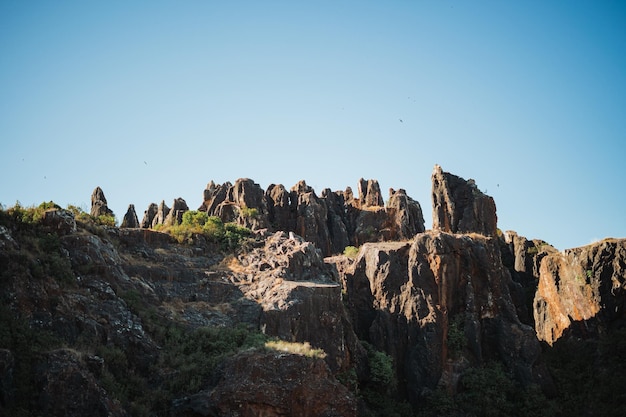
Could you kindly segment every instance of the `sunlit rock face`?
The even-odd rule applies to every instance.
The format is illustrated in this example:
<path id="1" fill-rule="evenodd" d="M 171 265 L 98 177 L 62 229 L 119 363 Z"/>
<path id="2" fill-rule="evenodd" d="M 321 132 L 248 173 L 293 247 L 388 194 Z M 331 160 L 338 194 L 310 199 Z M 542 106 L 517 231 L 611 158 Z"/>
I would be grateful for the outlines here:
<path id="1" fill-rule="evenodd" d="M 489 236 L 495 236 L 497 232 L 497 224 L 496 207 L 493 198 L 480 191 L 472 179 L 466 181 L 462 178 L 444 171 L 437 164 L 433 171 L 432 177 L 433 229 L 451 233 L 477 233 Z"/>
<path id="2" fill-rule="evenodd" d="M 626 279 L 626 239 L 608 239 L 594 244 L 551 254 L 542 260 L 540 270 L 540 277 L 534 303 L 535 330 L 539 339 L 552 344 L 566 333 L 581 337 L 597 335 L 603 328 L 613 325 L 617 322 L 624 322 Z"/>
<path id="3" fill-rule="evenodd" d="M 540 353 L 539 344 L 531 327 L 520 323 L 509 292 L 511 280 L 508 270 L 501 263 L 498 239 L 475 234 L 469 235 L 451 234 L 438 231 L 420 233 L 410 242 L 365 243 L 354 263 L 341 272 L 346 294 L 346 304 L 358 337 L 366 340 L 393 357 L 399 381 L 404 384 L 408 398 L 417 399 L 425 389 L 432 389 L 442 385 L 453 391 L 460 373 L 469 367 L 495 360 L 504 362 L 521 383 L 534 382 L 534 367 Z"/>

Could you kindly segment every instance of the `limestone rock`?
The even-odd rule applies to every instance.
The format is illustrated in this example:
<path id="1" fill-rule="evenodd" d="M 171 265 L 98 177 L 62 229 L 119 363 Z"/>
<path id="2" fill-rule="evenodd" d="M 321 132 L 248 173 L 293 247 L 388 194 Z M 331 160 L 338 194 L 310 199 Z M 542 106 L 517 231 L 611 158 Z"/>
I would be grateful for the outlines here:
<path id="1" fill-rule="evenodd" d="M 264 416 L 309 417 L 357 417 L 357 402 L 353 394 L 344 386 L 335 380 L 327 366 L 322 359 L 311 358 L 301 355 L 278 352 L 251 352 L 243 353 L 235 357 L 225 366 L 221 378 L 215 388 L 174 402 L 174 416 L 205 416 L 209 415 L 251 417 Z"/>
<path id="2" fill-rule="evenodd" d="M 596 337 L 599 332 L 617 322 L 623 323 L 625 318 L 624 306 L 626 302 L 626 239 L 607 239 L 587 246 L 551 254 L 545 257 L 541 263 L 539 282 L 534 301 L 534 309 L 535 327 L 538 338 L 552 344 L 566 333 L 579 337 Z"/>
<path id="3" fill-rule="evenodd" d="M 96 187 L 93 192 L 91 198 L 91 209 L 90 214 L 94 217 L 98 217 L 104 215 L 108 216 L 112 216 L 115 214 L 108 208 L 106 199 L 103 191 L 100 187 Z"/>
<path id="4" fill-rule="evenodd" d="M 139 228 L 140 226 L 135 209 L 134 204 L 130 204 L 120 226 L 122 228 Z"/>
<path id="5" fill-rule="evenodd" d="M 493 198 L 481 192 L 477 187 L 473 179 L 467 180 L 452 174 L 443 171 L 437 164 L 433 170 L 432 179 L 433 213 L 433 229 L 451 233 L 478 233 L 487 236 L 497 236 L 497 224 L 496 207 Z"/>

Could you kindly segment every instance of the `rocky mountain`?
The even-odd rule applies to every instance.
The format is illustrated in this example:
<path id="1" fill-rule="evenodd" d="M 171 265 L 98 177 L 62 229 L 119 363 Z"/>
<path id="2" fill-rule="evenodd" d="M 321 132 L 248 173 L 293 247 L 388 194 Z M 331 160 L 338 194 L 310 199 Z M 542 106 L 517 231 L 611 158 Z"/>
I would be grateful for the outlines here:
<path id="1" fill-rule="evenodd" d="M 93 192 L 91 213 L 47 203 L 35 208 L 13 207 L 0 212 L 0 416 L 348 416 L 619 415 L 626 380 L 624 312 L 626 240 L 608 239 L 586 247 L 559 252 L 545 242 L 498 230 L 495 201 L 469 181 L 435 167 L 432 178 L 433 229 L 425 230 L 421 206 L 402 190 L 391 189 L 385 204 L 377 180 L 359 180 L 357 197 L 350 189 L 317 193 L 302 180 L 290 189 L 272 184 L 265 190 L 248 178 L 220 185 L 208 183 L 198 210 L 190 210 L 184 199 L 149 205 L 140 223 L 131 204 L 119 228 L 110 223 L 112 214 L 100 187 Z"/>

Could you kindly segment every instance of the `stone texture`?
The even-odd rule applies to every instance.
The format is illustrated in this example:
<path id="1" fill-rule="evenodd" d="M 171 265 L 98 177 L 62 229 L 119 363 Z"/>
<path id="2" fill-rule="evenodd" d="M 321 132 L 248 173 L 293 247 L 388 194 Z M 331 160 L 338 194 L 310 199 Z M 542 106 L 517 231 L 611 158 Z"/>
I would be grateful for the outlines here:
<path id="1" fill-rule="evenodd" d="M 497 236 L 497 224 L 496 207 L 493 198 L 481 192 L 472 179 L 466 181 L 460 177 L 443 171 L 437 164 L 433 170 L 432 179 L 433 213 L 433 229 L 451 233 L 478 233 L 487 236 Z"/>
<path id="2" fill-rule="evenodd" d="M 114 215 L 112 211 L 108 208 L 106 199 L 103 191 L 100 187 L 96 187 L 93 192 L 91 196 L 91 210 L 90 212 L 91 216 L 98 217 L 103 215 L 110 216 Z"/>
<path id="3" fill-rule="evenodd" d="M 249 352 L 238 355 L 226 365 L 221 378 L 214 389 L 175 401 L 174 406 L 174 416 L 195 416 L 254 417 L 262 416 L 275 417 L 357 417 L 357 402 L 353 394 L 344 386 L 335 380 L 324 361 L 300 355 L 278 352 L 261 353 L 257 352 Z"/>
<path id="4" fill-rule="evenodd" d="M 139 228 L 140 226 L 136 212 L 133 204 L 130 204 L 120 226 L 122 228 Z"/>
<path id="5" fill-rule="evenodd" d="M 166 220 L 170 212 L 170 208 L 165 204 L 165 201 L 161 201 L 161 202 L 158 206 L 156 214 L 153 219 L 152 222 L 152 226 L 153 228 L 157 226 L 157 225 L 161 225 L 165 224 L 165 220 Z"/>
<path id="6" fill-rule="evenodd" d="M 182 217 L 185 212 L 190 210 L 186 202 L 183 198 L 178 198 L 173 201 L 172 207 L 164 220 L 164 224 L 167 225 L 182 224 Z"/>
<path id="7" fill-rule="evenodd" d="M 309 342 L 313 347 L 323 349 L 327 355 L 326 361 L 333 371 L 345 369 L 354 364 L 363 354 L 343 308 L 341 289 L 335 266 L 324 262 L 321 252 L 311 243 L 303 240 L 297 236 L 291 238 L 283 232 L 277 232 L 266 240 L 265 245 L 254 250 L 240 259 L 245 269 L 241 274 L 246 277 L 239 284 L 246 297 L 257 300 L 262 309 L 260 324 L 265 333 L 288 341 Z"/>
<path id="8" fill-rule="evenodd" d="M 626 283 L 626 239 L 606 239 L 601 242 L 548 255 L 541 262 L 539 282 L 534 301 L 535 330 L 539 339 L 552 344 L 566 333 L 578 337 L 597 337 L 599 333 L 608 327 L 625 323 Z"/>
<path id="9" fill-rule="evenodd" d="M 367 243 L 363 246 L 354 264 L 342 273 L 349 313 L 358 337 L 366 340 L 393 357 L 398 377 L 407 393 L 407 397 L 416 405 L 423 390 L 443 385 L 453 392 L 460 373 L 470 365 L 477 365 L 493 360 L 502 360 L 522 384 L 536 382 L 534 366 L 541 351 L 532 328 L 520 323 L 508 290 L 510 276 L 501 263 L 498 242 L 492 238 L 451 234 L 434 231 L 416 235 L 414 242 Z M 466 346 L 459 352 L 450 352 L 447 342 L 448 332 L 453 321 L 462 327 Z"/>
<path id="10" fill-rule="evenodd" d="M 417 233 L 425 232 L 424 220 L 420 204 L 416 201 L 409 197 L 404 189 L 395 190 L 390 188 L 389 193 L 389 201 L 387 205 L 387 212 L 390 219 L 390 226 L 392 230 L 391 234 L 394 240 L 399 240 L 412 239 Z"/>
<path id="11" fill-rule="evenodd" d="M 67 210 L 61 209 L 48 209 L 43 214 L 42 223 L 50 228 L 60 235 L 64 235 L 76 232 L 77 228 L 75 218 L 73 213 Z"/>
<path id="12" fill-rule="evenodd" d="M 146 229 L 151 228 L 155 218 L 157 215 L 159 208 L 155 203 L 151 203 L 148 208 L 144 211 L 144 215 L 140 225 L 141 228 L 145 228 Z"/>
<path id="13" fill-rule="evenodd" d="M 36 368 L 35 380 L 39 391 L 38 403 L 42 414 L 50 416 L 81 417 L 86 415 L 108 417 L 127 416 L 126 412 L 108 396 L 107 392 L 100 386 L 84 362 L 80 353 L 70 349 L 60 349 L 47 353 Z"/>

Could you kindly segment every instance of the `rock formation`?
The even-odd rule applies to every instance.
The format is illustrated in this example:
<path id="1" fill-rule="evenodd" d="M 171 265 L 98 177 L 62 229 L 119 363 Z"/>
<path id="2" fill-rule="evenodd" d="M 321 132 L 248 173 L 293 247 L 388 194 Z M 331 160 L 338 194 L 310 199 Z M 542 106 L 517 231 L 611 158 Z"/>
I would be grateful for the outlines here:
<path id="1" fill-rule="evenodd" d="M 323 349 L 327 356 L 327 361 L 332 371 L 345 370 L 363 354 L 342 306 L 341 286 L 335 266 L 325 263 L 321 253 L 313 244 L 298 237 L 290 238 L 283 232 L 277 232 L 266 239 L 265 245 L 254 250 L 241 259 L 246 279 L 240 283 L 240 287 L 247 297 L 258 301 L 262 310 L 260 321 L 261 327 L 266 334 L 286 340 L 298 342 L 309 342 L 313 347 Z"/>
<path id="2" fill-rule="evenodd" d="M 146 229 L 151 227 L 155 217 L 158 211 L 158 207 L 155 203 L 151 203 L 148 208 L 144 211 L 144 215 L 142 220 L 140 224 L 140 227 Z"/>
<path id="3" fill-rule="evenodd" d="M 93 192 L 91 196 L 91 209 L 90 214 L 94 217 L 98 217 L 103 215 L 108 216 L 114 216 L 113 212 L 108 208 L 106 199 L 103 191 L 100 187 L 96 187 Z"/>
<path id="4" fill-rule="evenodd" d="M 433 229 L 451 233 L 478 233 L 487 236 L 497 236 L 497 220 L 495 203 L 492 197 L 484 194 L 479 190 L 473 180 L 465 180 L 455 175 L 443 171 L 437 164 L 433 170 L 432 179 L 433 213 Z"/>
<path id="5" fill-rule="evenodd" d="M 76 232 L 77 228 L 75 218 L 73 213 L 67 210 L 54 208 L 46 210 L 43 214 L 42 223 L 51 228 L 59 234 L 64 235 Z"/>
<path id="6" fill-rule="evenodd" d="M 408 397 L 417 403 L 422 391 L 442 385 L 454 390 L 460 373 L 469 366 L 496 360 L 503 361 L 521 382 L 528 384 L 535 381 L 534 365 L 541 351 L 532 328 L 519 321 L 508 290 L 509 273 L 501 264 L 498 243 L 494 238 L 451 234 L 434 231 L 419 234 L 412 243 L 368 243 L 363 246 L 356 261 L 343 275 L 350 315 L 358 337 L 368 341 L 394 358 L 399 379 L 404 385 Z M 463 342 L 453 347 L 448 343 L 453 331 L 462 333 Z"/>
<path id="7" fill-rule="evenodd" d="M 122 228 L 139 228 L 140 226 L 137 215 L 135 211 L 135 208 L 133 204 L 130 204 L 120 226 Z"/>
<path id="8" fill-rule="evenodd" d="M 157 225 L 161 225 L 165 224 L 165 220 L 166 220 L 170 212 L 170 208 L 166 205 L 164 200 L 163 199 L 159 205 L 158 205 L 156 213 L 153 218 L 152 221 L 151 225 L 154 229 Z M 149 206 L 151 206 L 155 203 L 153 203 Z"/>
<path id="9" fill-rule="evenodd" d="M 262 354 L 250 352 L 242 354 L 226 365 L 221 378 L 214 389 L 200 393 L 176 402 L 174 406 L 174 416 L 206 415 L 253 417 L 261 416 L 336 417 L 357 417 L 357 401 L 344 385 L 337 382 L 322 359 L 314 359 L 299 355 L 277 352 Z"/>
<path id="10" fill-rule="evenodd" d="M 238 179 L 234 185 L 227 183 L 217 186 L 211 180 L 203 194 L 204 201 L 198 209 L 212 216 L 218 216 L 225 222 L 236 222 L 253 230 L 266 229 L 273 231 L 293 232 L 314 243 L 327 256 L 343 252 L 345 247 L 351 245 L 360 245 L 365 242 L 410 239 L 417 233 L 424 231 L 424 221 L 421 208 L 418 202 L 407 196 L 404 190 L 390 192 L 390 207 L 384 206 L 378 181 L 359 179 L 359 198 L 355 199 L 349 186 L 345 192 L 324 189 L 320 196 L 303 180 L 294 185 L 289 191 L 282 185 L 271 184 L 264 193 L 259 185 L 248 179 Z"/>
<path id="11" fill-rule="evenodd" d="M 551 254 L 545 257 L 541 263 L 539 282 L 534 301 L 534 315 L 537 337 L 551 345 L 565 333 L 580 337 L 597 337 L 599 333 L 618 323 L 623 326 L 625 322 L 626 292 L 626 239 L 607 239 L 594 244 Z"/>
<path id="12" fill-rule="evenodd" d="M 178 198 L 174 200 L 171 208 L 164 221 L 164 225 L 169 225 L 180 224 L 182 221 L 182 217 L 185 212 L 190 210 L 186 203 L 184 199 Z"/>

